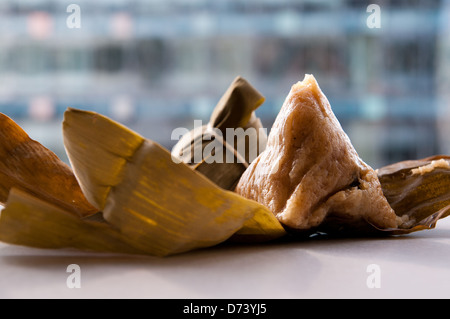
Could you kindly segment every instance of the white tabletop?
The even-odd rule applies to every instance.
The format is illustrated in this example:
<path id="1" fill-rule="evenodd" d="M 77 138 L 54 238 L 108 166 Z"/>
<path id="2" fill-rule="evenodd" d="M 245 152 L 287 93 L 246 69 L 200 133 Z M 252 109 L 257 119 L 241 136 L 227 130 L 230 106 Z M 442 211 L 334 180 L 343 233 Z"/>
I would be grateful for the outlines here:
<path id="1" fill-rule="evenodd" d="M 401 298 L 450 298 L 450 218 L 439 221 L 436 228 L 399 237 L 371 239 L 315 239 L 302 241 L 249 245 L 225 245 L 166 258 L 90 253 L 71 250 L 48 250 L 16 246 L 0 243 L 0 298 L 200 298 Z M 80 288 L 68 288 L 67 279 L 76 273 L 67 272 L 67 267 L 72 264 L 80 266 L 78 274 Z"/>

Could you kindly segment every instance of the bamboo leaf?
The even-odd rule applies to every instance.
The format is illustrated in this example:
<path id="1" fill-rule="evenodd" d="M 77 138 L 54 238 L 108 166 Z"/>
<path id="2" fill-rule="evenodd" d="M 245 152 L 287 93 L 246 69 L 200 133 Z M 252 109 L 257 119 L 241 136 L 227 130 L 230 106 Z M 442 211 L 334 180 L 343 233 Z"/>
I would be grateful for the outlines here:
<path id="1" fill-rule="evenodd" d="M 87 216 L 98 212 L 86 199 L 81 190 L 74 174 L 70 167 L 63 162 L 52 152 L 39 143 L 31 139 L 22 128 L 11 119 L 0 112 L 0 203 L 5 203 L 8 197 L 10 191 L 13 187 L 21 189 L 49 202 L 53 203 L 78 216 Z"/>
<path id="2" fill-rule="evenodd" d="M 65 114 L 63 129 L 65 146 L 72 164 L 87 198 L 95 200 L 96 207 L 103 211 L 104 218 L 132 241 L 135 247 L 150 252 L 155 255 L 163 256 L 215 245 L 228 239 L 241 229 L 246 229 L 245 234 L 261 235 L 267 239 L 284 235 L 284 230 L 275 218 L 270 219 L 271 213 L 263 206 L 217 186 L 201 174 L 191 169 L 185 163 L 175 163 L 168 151 L 153 141 L 144 138 L 113 121 L 96 113 L 70 109 Z M 254 224 L 260 225 L 259 230 Z"/>
<path id="3" fill-rule="evenodd" d="M 209 122 L 212 127 L 215 127 L 221 130 L 225 133 L 225 128 L 237 128 L 246 126 L 250 119 L 253 113 L 260 105 L 264 103 L 265 99 L 247 80 L 239 76 L 234 79 L 234 80 L 219 101 L 212 113 Z"/>
<path id="4" fill-rule="evenodd" d="M 192 130 L 181 138 L 172 150 L 172 155 L 177 157 L 193 169 L 201 173 L 222 188 L 233 191 L 243 172 L 265 147 L 267 136 L 262 126 L 260 119 L 255 115 L 255 111 L 265 100 L 264 96 L 258 91 L 245 79 L 239 76 L 234 79 L 213 110 L 208 124 Z M 213 149 L 213 152 L 208 152 L 207 149 Z"/>
<path id="5" fill-rule="evenodd" d="M 125 238 L 120 233 L 104 222 L 81 219 L 74 215 L 70 212 L 25 192 L 21 190 L 13 188 L 10 193 L 4 210 L 2 210 L 0 217 L 0 240 L 8 243 L 33 247 L 50 249 L 73 248 L 92 251 L 137 254 L 144 254 L 145 252 L 138 249 L 127 243 Z"/>
<path id="6" fill-rule="evenodd" d="M 434 228 L 439 219 L 446 217 L 450 214 L 450 156 L 437 155 L 428 158 L 398 162 L 381 168 L 377 170 L 378 175 L 382 188 L 384 194 L 394 211 L 403 221 L 397 229 L 393 229 L 387 230 L 398 234 L 411 232 L 426 229 Z"/>

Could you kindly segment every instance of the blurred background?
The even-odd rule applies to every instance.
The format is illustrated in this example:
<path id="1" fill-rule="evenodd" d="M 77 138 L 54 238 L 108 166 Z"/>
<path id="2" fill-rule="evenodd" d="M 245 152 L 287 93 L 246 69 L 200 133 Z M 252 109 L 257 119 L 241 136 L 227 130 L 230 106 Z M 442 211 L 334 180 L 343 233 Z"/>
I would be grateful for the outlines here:
<path id="1" fill-rule="evenodd" d="M 303 79 L 305 73 L 314 74 L 340 122 L 362 158 L 375 168 L 397 161 L 424 157 L 439 153 L 450 153 L 450 0 L 401 0 L 369 1 L 347 0 L 155 0 L 1 0 L 0 5 L 0 110 L 18 122 L 30 135 L 67 161 L 62 140 L 61 123 L 64 111 L 69 107 L 95 111 L 110 117 L 170 149 L 177 142 L 171 140 L 171 131 L 177 127 L 192 128 L 194 119 L 201 119 L 206 123 L 212 110 L 229 85 L 237 75 L 243 76 L 266 97 L 266 101 L 256 112 L 269 130 L 292 84 Z M 366 21 L 372 12 L 365 11 L 370 3 L 379 4 L 381 11 L 381 28 L 369 28 Z M 73 12 L 66 11 L 72 3 L 80 8 L 80 28 L 71 28 L 68 19 Z"/>

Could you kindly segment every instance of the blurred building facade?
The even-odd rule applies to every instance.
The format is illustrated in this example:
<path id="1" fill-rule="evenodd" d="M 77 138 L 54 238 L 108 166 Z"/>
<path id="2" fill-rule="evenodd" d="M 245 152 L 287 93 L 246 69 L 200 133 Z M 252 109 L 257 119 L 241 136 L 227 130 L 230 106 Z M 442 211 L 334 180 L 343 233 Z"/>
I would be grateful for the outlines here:
<path id="1" fill-rule="evenodd" d="M 244 77 L 266 96 L 266 101 L 257 111 L 265 126 L 269 129 L 293 83 L 303 79 L 305 73 L 314 74 L 339 120 L 363 159 L 376 168 L 398 160 L 419 158 L 445 152 L 450 153 L 449 77 L 450 67 L 449 18 L 449 0 L 395 0 L 373 1 L 381 7 L 381 29 L 367 27 L 367 7 L 372 1 L 345 0 L 283 0 L 279 1 L 259 0 L 78 0 L 7 0 L 0 2 L 0 110 L 21 124 L 32 136 L 64 158 L 61 130 L 62 115 L 68 107 L 97 111 L 121 122 L 145 136 L 170 149 L 176 141 L 170 141 L 171 131 L 177 127 L 192 127 L 194 119 L 208 120 L 209 114 L 228 86 L 238 74 Z M 77 4 L 81 11 L 81 28 L 68 28 L 67 19 L 71 13 L 66 11 L 70 4 Z"/>

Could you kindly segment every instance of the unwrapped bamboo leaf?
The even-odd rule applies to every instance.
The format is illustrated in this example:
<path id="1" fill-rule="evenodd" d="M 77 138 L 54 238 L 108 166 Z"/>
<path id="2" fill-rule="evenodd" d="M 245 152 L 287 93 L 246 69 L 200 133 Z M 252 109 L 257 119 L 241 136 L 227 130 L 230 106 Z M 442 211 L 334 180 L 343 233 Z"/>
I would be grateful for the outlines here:
<path id="1" fill-rule="evenodd" d="M 228 239 L 238 232 L 242 235 L 252 236 L 257 235 L 267 240 L 282 236 L 286 233 L 283 228 L 269 211 L 263 206 L 253 201 L 248 200 L 232 192 L 223 190 L 199 173 L 191 169 L 185 163 L 175 163 L 170 153 L 155 142 L 145 139 L 127 128 L 97 113 L 68 109 L 64 115 L 63 130 L 64 141 L 68 155 L 86 197 L 103 213 L 104 218 L 132 242 L 135 247 L 153 254 L 163 256 L 215 245 Z"/>
<path id="2" fill-rule="evenodd" d="M 64 144 L 75 175 L 80 182 L 80 186 L 89 202 L 99 210 L 102 210 L 112 186 L 116 185 L 121 182 L 122 177 L 121 173 L 124 167 L 144 141 L 144 138 L 133 132 L 121 124 L 107 120 L 99 114 L 69 109 L 65 114 L 65 118 L 63 124 L 63 132 Z"/>
<path id="3" fill-rule="evenodd" d="M 383 167 L 377 170 L 378 177 L 380 181 L 384 195 L 395 212 L 403 221 L 397 229 L 389 229 L 388 231 L 399 234 L 404 233 L 408 233 L 420 230 L 434 228 L 439 219 L 446 217 L 450 214 L 450 156 L 437 155 L 419 160 L 412 160 L 400 162 Z"/>
<path id="4" fill-rule="evenodd" d="M 32 140 L 21 127 L 11 119 L 0 112 L 0 203 L 5 203 L 8 197 L 10 189 L 14 187 L 25 190 L 39 198 L 52 203 L 80 217 L 92 215 L 98 211 L 86 200 L 70 167 L 63 162 L 52 152 L 36 141 Z"/>
<path id="5" fill-rule="evenodd" d="M 194 129 L 182 137 L 172 150 L 172 155 L 207 177 L 223 189 L 233 190 L 239 178 L 248 166 L 265 147 L 267 139 L 266 133 L 263 129 L 260 119 L 255 115 L 255 111 L 266 99 L 245 79 L 239 76 L 233 81 L 215 107 L 212 113 L 208 124 Z M 231 137 L 230 133 L 236 134 Z"/>
<path id="6" fill-rule="evenodd" d="M 32 247 L 57 249 L 64 248 L 74 248 L 84 250 L 103 252 L 138 254 L 145 254 L 145 252 L 138 249 L 127 243 L 123 235 L 106 223 L 79 218 L 68 211 L 18 189 L 13 188 L 10 192 L 9 197 L 4 210 L 2 210 L 0 217 L 0 240 L 11 244 L 28 246 Z"/>
<path id="7" fill-rule="evenodd" d="M 234 80 L 219 101 L 212 113 L 209 122 L 211 126 L 219 129 L 225 133 L 226 128 L 232 128 L 245 127 L 249 122 L 256 109 L 264 103 L 265 99 L 247 80 L 239 76 L 234 79 Z"/>

